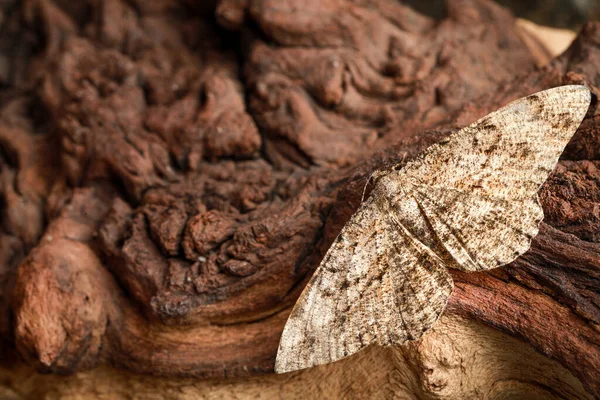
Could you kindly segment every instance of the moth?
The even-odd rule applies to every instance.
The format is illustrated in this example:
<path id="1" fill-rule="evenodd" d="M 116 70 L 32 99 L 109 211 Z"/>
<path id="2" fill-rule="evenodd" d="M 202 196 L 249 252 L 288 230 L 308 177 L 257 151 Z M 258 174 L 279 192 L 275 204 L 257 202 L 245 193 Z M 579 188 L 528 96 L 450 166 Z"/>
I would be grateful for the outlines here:
<path id="1" fill-rule="evenodd" d="M 275 372 L 282 373 L 332 362 L 348 356 L 371 344 L 383 346 L 398 345 L 417 339 L 433 326 L 444 310 L 453 288 L 453 282 L 447 268 L 469 271 L 484 271 L 507 264 L 528 250 L 544 214 L 536 194 L 557 163 L 560 155 L 584 118 L 591 101 L 591 92 L 585 86 L 570 85 L 553 88 L 519 99 L 492 113 L 434 145 L 399 170 L 376 171 L 372 192 L 342 229 L 294 306 L 281 337 L 275 365 Z"/>

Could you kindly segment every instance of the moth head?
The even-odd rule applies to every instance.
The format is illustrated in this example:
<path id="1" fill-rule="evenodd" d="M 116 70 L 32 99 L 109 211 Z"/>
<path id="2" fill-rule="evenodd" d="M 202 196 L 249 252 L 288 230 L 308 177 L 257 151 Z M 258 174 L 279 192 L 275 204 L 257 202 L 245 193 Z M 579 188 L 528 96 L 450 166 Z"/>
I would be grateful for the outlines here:
<path id="1" fill-rule="evenodd" d="M 386 193 L 395 192 L 399 189 L 398 184 L 398 180 L 393 176 L 394 174 L 389 171 L 380 171 L 378 170 L 373 173 L 370 180 L 372 184 L 373 191 L 378 192 L 383 192 L 382 194 Z"/>

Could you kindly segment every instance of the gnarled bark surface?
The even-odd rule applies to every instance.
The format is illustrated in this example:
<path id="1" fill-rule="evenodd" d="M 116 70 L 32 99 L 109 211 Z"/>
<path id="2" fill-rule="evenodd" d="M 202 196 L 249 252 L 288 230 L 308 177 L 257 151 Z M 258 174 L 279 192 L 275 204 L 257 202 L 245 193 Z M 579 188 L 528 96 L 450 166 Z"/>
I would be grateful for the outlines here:
<path id="1" fill-rule="evenodd" d="M 25 366 L 5 372 L 7 394 L 33 398 L 51 392 L 74 398 L 95 386 L 107 397 L 126 395 L 145 397 L 161 386 L 164 396 L 208 397 L 212 394 L 290 396 L 318 395 L 441 398 L 536 396 L 543 398 L 590 398 L 600 395 L 600 244 L 600 116 L 596 96 L 586 118 L 541 194 L 546 219 L 530 251 L 507 267 L 487 273 L 452 273 L 457 286 L 443 320 L 424 339 L 401 348 L 368 350 L 346 360 L 287 377 L 265 376 L 250 379 L 200 382 L 183 377 L 234 378 L 271 372 L 279 337 L 292 304 L 338 231 L 358 205 L 369 174 L 377 168 L 409 159 L 434 142 L 513 99 L 557 85 L 573 83 L 587 84 L 597 97 L 600 86 L 600 24 L 588 23 L 568 52 L 542 67 L 536 67 L 547 54 L 530 51 L 510 14 L 486 0 L 450 0 L 446 18 L 435 22 L 391 0 L 292 1 L 225 1 L 200 6 L 192 2 L 143 2 L 114 0 L 73 4 L 41 0 L 8 4 L 3 11 L 5 29 L 1 30 L 0 97 L 0 325 L 1 351 L 10 365 L 23 361 L 45 372 L 77 374 L 63 380 L 29 376 Z M 164 376 L 160 379 L 139 377 L 138 373 Z M 37 381 L 34 390 L 22 384 Z"/>

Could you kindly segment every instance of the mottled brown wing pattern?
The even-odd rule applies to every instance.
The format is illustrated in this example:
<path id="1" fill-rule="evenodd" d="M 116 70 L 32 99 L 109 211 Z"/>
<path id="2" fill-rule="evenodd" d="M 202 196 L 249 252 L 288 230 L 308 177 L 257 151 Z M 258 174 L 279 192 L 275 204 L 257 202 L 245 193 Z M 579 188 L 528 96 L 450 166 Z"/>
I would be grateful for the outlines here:
<path id="1" fill-rule="evenodd" d="M 424 186 L 416 186 L 413 190 L 413 194 L 423 214 L 430 224 L 439 242 L 452 257 L 452 261 L 447 261 L 447 266 L 467 271 L 487 270 L 509 263 L 528 250 L 532 240 L 537 235 L 539 224 L 543 218 L 543 212 L 536 195 L 532 198 L 509 201 L 479 194 L 467 193 L 454 189 L 446 189 Z"/>
<path id="2" fill-rule="evenodd" d="M 561 154 L 587 112 L 591 99 L 590 91 L 583 86 L 571 85 L 547 90 L 515 101 L 458 132 L 442 142 L 431 147 L 395 175 L 394 179 L 411 188 L 411 192 L 441 245 L 454 259 L 447 266 L 467 271 L 487 270 L 510 262 L 528 250 L 544 214 L 537 197 L 537 192 L 556 165 Z"/>
<path id="3" fill-rule="evenodd" d="M 313 276 L 290 315 L 282 336 L 274 370 L 280 373 L 332 362 L 354 353 L 370 344 L 389 345 L 402 343 L 419 337 L 434 324 L 444 309 L 453 286 L 451 278 L 441 260 L 429 249 L 412 236 L 393 216 L 382 198 L 372 198 L 365 202 L 343 229 L 329 250 L 319 268 L 319 272 Z"/>
<path id="4" fill-rule="evenodd" d="M 431 147 L 396 173 L 398 179 L 405 182 L 410 181 L 429 186 L 461 190 L 465 192 L 485 195 L 507 200 L 532 199 L 554 168 L 565 147 L 577 129 L 587 112 L 591 99 L 591 93 L 585 86 L 567 85 L 540 92 L 517 100 L 479 120 Z"/>

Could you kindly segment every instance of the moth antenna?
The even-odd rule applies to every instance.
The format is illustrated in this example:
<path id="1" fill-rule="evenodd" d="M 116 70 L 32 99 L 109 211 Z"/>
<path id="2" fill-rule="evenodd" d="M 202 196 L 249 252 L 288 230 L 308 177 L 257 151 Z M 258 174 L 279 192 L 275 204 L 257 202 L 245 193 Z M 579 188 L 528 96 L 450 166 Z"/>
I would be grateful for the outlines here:
<path id="1" fill-rule="evenodd" d="M 362 204 L 364 200 L 367 188 L 369 184 L 374 177 L 376 178 L 382 175 L 383 175 L 382 171 L 377 170 L 372 173 L 371 174 L 365 184 L 364 189 L 363 187 L 363 192 L 360 203 Z"/>
<path id="2" fill-rule="evenodd" d="M 373 177 L 374 171 L 369 177 L 364 186 L 362 195 L 360 203 L 362 204 L 364 200 L 366 192 L 366 190 L 370 182 Z"/>

